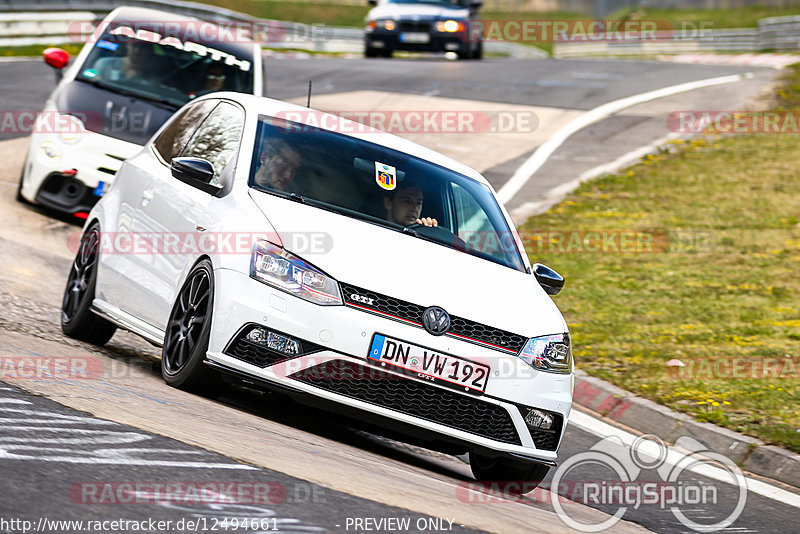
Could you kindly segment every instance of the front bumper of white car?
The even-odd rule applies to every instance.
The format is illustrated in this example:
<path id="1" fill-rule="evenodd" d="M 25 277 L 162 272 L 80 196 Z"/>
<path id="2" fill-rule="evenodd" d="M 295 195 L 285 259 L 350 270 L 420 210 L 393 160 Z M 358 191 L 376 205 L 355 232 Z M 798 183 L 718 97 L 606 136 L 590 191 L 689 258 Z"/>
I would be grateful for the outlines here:
<path id="1" fill-rule="evenodd" d="M 414 429 L 415 437 L 461 444 L 468 450 L 480 450 L 519 456 L 546 463 L 552 463 L 564 432 L 571 407 L 573 375 L 536 371 L 515 355 L 450 336 L 433 336 L 411 323 L 368 311 L 353 304 L 338 306 L 319 306 L 280 291 L 233 270 L 219 268 L 215 273 L 215 298 L 213 323 L 208 355 L 209 363 L 228 372 L 368 413 Z M 376 366 L 366 359 L 375 333 L 490 365 L 490 376 L 483 394 L 470 393 Z M 299 354 L 291 356 L 250 341 L 246 335 L 254 328 L 260 328 L 297 341 L 302 348 Z M 529 428 L 524 419 L 532 408 L 552 415 L 554 425 L 548 430 Z"/>
<path id="2" fill-rule="evenodd" d="M 114 178 L 123 161 L 141 150 L 141 146 L 90 131 L 85 131 L 67 136 L 50 132 L 34 133 L 31 137 L 31 143 L 23 172 L 21 194 L 27 200 L 54 210 L 69 214 L 88 213 Z"/>

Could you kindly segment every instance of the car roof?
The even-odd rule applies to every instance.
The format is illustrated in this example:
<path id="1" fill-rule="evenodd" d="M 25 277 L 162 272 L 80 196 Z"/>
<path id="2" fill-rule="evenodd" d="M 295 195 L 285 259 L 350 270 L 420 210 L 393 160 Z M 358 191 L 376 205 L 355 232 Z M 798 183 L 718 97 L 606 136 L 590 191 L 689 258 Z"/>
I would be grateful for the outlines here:
<path id="1" fill-rule="evenodd" d="M 302 119 L 294 121 L 324 130 L 332 131 L 351 137 L 374 143 L 426 160 L 464 175 L 492 189 L 488 181 L 477 171 L 468 166 L 438 152 L 403 138 L 384 131 L 378 130 L 336 115 L 270 98 L 230 92 L 218 92 L 200 98 L 194 101 L 209 99 L 228 99 L 240 103 L 248 113 L 254 113 L 291 120 L 296 117 L 283 117 L 287 113 L 298 112 L 299 117 L 308 117 L 310 112 L 314 114 L 312 123 Z M 326 127 L 333 125 L 333 128 Z"/>
<path id="2" fill-rule="evenodd" d="M 241 58 L 253 58 L 253 41 L 240 40 L 242 32 L 232 29 L 226 32 L 227 26 L 221 26 L 217 23 L 183 15 L 148 8 L 130 7 L 120 7 L 115 9 L 104 19 L 105 23 L 132 25 L 134 30 L 142 29 L 155 32 L 165 36 L 173 36 L 182 41 L 189 41 L 208 46 Z M 204 38 L 208 35 L 209 26 L 222 30 L 217 34 L 222 39 L 212 39 Z"/>

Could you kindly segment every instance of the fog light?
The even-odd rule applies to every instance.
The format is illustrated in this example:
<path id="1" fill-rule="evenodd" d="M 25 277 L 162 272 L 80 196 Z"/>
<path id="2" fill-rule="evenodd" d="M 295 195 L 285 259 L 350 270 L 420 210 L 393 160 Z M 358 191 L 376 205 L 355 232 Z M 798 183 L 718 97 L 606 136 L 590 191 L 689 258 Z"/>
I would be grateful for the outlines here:
<path id="1" fill-rule="evenodd" d="M 260 328 L 254 328 L 247 334 L 246 339 L 251 342 L 265 346 L 269 349 L 289 355 L 296 355 L 301 353 L 301 347 L 299 342 L 288 337 Z"/>
<path id="2" fill-rule="evenodd" d="M 525 417 L 524 420 L 529 427 L 544 430 L 551 430 L 553 423 L 553 417 L 549 414 L 539 410 L 531 409 Z"/>
<path id="3" fill-rule="evenodd" d="M 269 332 L 267 338 L 267 348 L 290 355 L 298 355 L 301 351 L 299 342 L 290 338 L 276 334 L 272 332 Z"/>

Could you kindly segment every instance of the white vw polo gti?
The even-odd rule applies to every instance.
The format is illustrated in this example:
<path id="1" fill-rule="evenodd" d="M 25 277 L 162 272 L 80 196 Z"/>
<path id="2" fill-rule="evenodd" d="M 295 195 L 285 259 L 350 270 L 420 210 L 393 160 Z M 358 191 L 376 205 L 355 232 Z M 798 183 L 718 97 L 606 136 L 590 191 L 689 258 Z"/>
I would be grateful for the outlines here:
<path id="1" fill-rule="evenodd" d="M 119 326 L 162 346 L 162 375 L 169 385 L 210 395 L 231 379 L 283 390 L 301 400 L 364 420 L 432 448 L 455 454 L 468 453 L 477 479 L 540 481 L 554 464 L 572 404 L 573 366 L 568 327 L 552 299 L 565 280 L 543 264 L 530 264 L 510 219 L 485 178 L 472 169 L 422 146 L 341 118 L 270 99 L 234 93 L 214 93 L 187 104 L 155 134 L 142 151 L 124 162 L 112 186 L 90 212 L 67 284 L 62 305 L 62 328 L 68 336 L 103 345 Z"/>

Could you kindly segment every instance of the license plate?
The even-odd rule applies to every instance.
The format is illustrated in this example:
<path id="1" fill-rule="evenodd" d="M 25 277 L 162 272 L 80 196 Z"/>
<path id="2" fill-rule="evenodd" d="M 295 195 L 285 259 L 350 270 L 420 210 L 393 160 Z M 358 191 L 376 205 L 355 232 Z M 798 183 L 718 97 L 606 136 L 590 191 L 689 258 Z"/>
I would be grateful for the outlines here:
<path id="1" fill-rule="evenodd" d="M 484 393 L 490 370 L 490 366 L 440 352 L 375 333 L 368 356 L 368 360 L 374 363 L 397 368 L 420 378 L 473 392 Z"/>
<path id="2" fill-rule="evenodd" d="M 418 32 L 406 32 L 399 35 L 400 42 L 409 43 L 428 43 L 430 40 L 430 36 L 428 33 Z"/>

